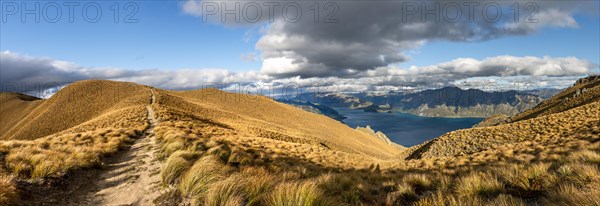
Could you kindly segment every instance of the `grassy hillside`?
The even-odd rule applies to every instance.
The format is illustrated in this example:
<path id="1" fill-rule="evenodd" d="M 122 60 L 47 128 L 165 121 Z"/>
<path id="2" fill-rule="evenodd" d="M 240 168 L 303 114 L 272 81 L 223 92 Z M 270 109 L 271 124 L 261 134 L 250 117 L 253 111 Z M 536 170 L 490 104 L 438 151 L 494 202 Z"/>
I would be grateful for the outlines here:
<path id="1" fill-rule="evenodd" d="M 358 153 L 381 158 L 391 157 L 398 153 L 397 149 L 376 138 L 354 130 L 339 122 L 325 116 L 306 112 L 298 108 L 278 102 L 265 97 L 234 94 L 211 89 L 193 91 L 179 92 L 159 91 L 157 98 L 158 105 L 168 110 L 186 111 L 187 115 L 192 115 L 224 124 L 231 128 L 240 136 L 257 137 L 289 142 L 315 145 L 351 153 Z"/>
<path id="2" fill-rule="evenodd" d="M 160 155 L 167 165 L 172 156 L 189 149 L 198 157 L 196 149 L 215 147 L 210 153 L 222 157 L 227 152 L 227 163 L 241 162 L 250 159 L 237 150 L 245 149 L 258 151 L 254 155 L 263 155 L 266 166 L 270 158 L 300 158 L 312 164 L 353 167 L 357 164 L 367 168 L 372 160 L 388 158 L 398 155 L 400 150 L 380 139 L 355 130 L 325 116 L 309 113 L 297 108 L 263 97 L 233 94 L 210 89 L 206 90 L 179 92 L 154 89 L 156 103 L 152 105 L 160 122 L 156 130 L 161 141 Z M 150 105 L 152 93 L 150 87 L 129 83 L 105 81 L 81 81 L 68 86 L 48 100 L 42 100 L 18 94 L 2 94 L 1 117 L 13 124 L 2 124 L 3 131 L 0 142 L 0 176 L 7 189 L 0 192 L 0 203 L 15 203 L 15 194 L 26 194 L 29 187 L 22 187 L 24 180 L 28 186 L 49 178 L 61 178 L 70 173 L 77 173 L 79 169 L 101 167 L 106 158 L 125 149 L 148 128 L 146 105 Z"/>
<path id="3" fill-rule="evenodd" d="M 14 93 L 0 93 L 0 105 L 2 105 L 0 108 L 0 121 L 3 124 L 0 124 L 0 134 L 6 134 L 9 129 L 21 120 L 34 108 L 43 102 L 38 98 L 22 94 Z"/>
<path id="4" fill-rule="evenodd" d="M 545 145 L 553 145 L 560 141 L 565 141 L 572 137 L 589 137 L 591 141 L 597 141 L 600 130 L 600 102 L 594 102 L 589 104 L 560 113 L 552 114 L 508 124 L 496 126 L 461 130 L 448 133 L 426 143 L 414 148 L 414 152 L 410 153 L 407 159 L 414 159 L 432 157 L 449 157 L 454 156 L 467 155 L 493 149 L 498 146 L 509 145 L 514 145 L 515 147 L 519 144 L 527 142 L 533 142 Z"/>
<path id="5" fill-rule="evenodd" d="M 564 111 L 583 105 L 599 101 L 600 99 L 600 76 L 591 76 L 584 78 L 578 80 L 573 86 L 566 89 L 549 99 L 544 101 L 535 107 L 516 115 L 510 119 L 513 122 L 520 121 L 546 115 Z"/>
<path id="6" fill-rule="evenodd" d="M 2 125 L 10 128 L 5 130 L 0 137 L 0 139 L 31 140 L 39 138 L 65 130 L 95 118 L 105 113 L 120 109 L 126 108 L 131 106 L 148 104 L 149 96 L 149 88 L 144 86 L 130 83 L 88 80 L 74 83 L 66 87 L 48 100 L 38 100 L 24 112 L 18 112 L 14 109 L 1 107 L 9 113 L 26 113 L 26 115 L 21 114 L 13 120 L 16 124 L 6 125 Z"/>
<path id="7" fill-rule="evenodd" d="M 159 180 L 160 195 L 153 202 L 159 205 L 474 205 L 599 205 L 600 187 L 600 104 L 593 81 L 581 82 L 574 87 L 587 88 L 585 94 L 591 101 L 573 98 L 545 109 L 537 115 L 501 125 L 454 131 L 428 142 L 406 149 L 402 149 L 371 133 L 350 128 L 332 119 L 271 100 L 265 97 L 229 93 L 211 89 L 188 91 L 166 91 L 133 84 L 104 81 L 77 82 L 48 100 L 19 99 L 13 94 L 9 104 L 0 106 L 0 110 L 18 119 L 18 124 L 8 129 L 0 143 L 0 205 L 31 203 L 26 185 L 34 185 L 52 178 L 64 178 L 80 172 L 80 168 L 102 168 L 105 158 L 132 149 L 127 146 L 149 132 L 154 134 L 152 148 L 135 148 L 149 150 L 160 161 Z M 82 199 L 75 193 L 66 193 L 55 197 L 68 200 Z M 47 102 L 60 102 L 68 108 L 55 108 Z M 43 126 L 62 121 L 69 123 L 53 127 Z M 149 125 L 149 116 L 156 116 L 156 124 Z M 91 179 L 78 184 L 88 185 L 97 180 Z M 71 101 L 64 100 L 65 96 L 77 96 Z M 38 204 L 53 204 L 38 199 Z M 30 108 L 30 112 L 14 111 Z M 107 98 L 110 103 L 98 103 Z M 101 87 L 104 91 L 92 91 Z M 39 128 L 41 132 L 30 131 Z"/>
<path id="8" fill-rule="evenodd" d="M 405 151 L 409 159 L 428 157 L 439 157 L 465 155 L 480 152 L 500 145 L 515 144 L 527 141 L 543 142 L 555 140 L 565 140 L 566 136 L 597 136 L 596 129 L 600 124 L 600 78 L 596 76 L 591 76 L 579 80 L 571 87 L 531 109 L 509 118 L 508 122 L 500 121 L 497 126 L 481 127 L 450 132 L 433 140 L 412 148 L 413 152 Z"/>

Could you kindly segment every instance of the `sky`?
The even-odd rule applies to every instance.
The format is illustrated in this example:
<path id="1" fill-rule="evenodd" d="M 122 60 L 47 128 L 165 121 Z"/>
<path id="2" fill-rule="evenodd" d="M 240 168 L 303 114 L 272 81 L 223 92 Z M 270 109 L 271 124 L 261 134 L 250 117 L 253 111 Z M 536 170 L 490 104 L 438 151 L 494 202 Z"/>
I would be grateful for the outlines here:
<path id="1" fill-rule="evenodd" d="M 197 89 L 214 82 L 240 82 L 272 86 L 292 84 L 303 87 L 335 85 L 339 91 L 397 90 L 417 84 L 471 86 L 495 84 L 529 84 L 538 87 L 564 88 L 578 78 L 599 72 L 600 54 L 600 3 L 596 1 L 339 1 L 167 1 L 152 0 L 148 1 L 0 1 L 0 80 L 3 91 L 27 92 L 34 89 L 45 90 L 58 81 L 66 83 L 86 79 L 106 79 L 135 82 L 167 89 Z M 274 2 L 280 5 L 267 7 Z"/>

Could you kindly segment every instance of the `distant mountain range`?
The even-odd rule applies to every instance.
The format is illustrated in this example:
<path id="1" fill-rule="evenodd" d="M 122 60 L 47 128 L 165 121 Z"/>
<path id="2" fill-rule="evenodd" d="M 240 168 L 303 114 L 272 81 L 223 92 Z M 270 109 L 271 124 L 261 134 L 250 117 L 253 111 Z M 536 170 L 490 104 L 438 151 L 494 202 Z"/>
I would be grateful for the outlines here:
<path id="1" fill-rule="evenodd" d="M 514 91 L 488 92 L 476 89 L 472 89 L 464 90 L 457 87 L 445 87 L 443 88 L 419 91 L 417 92 L 397 92 L 393 91 L 385 93 L 374 93 L 370 92 L 352 93 L 325 93 L 311 94 L 307 93 L 296 96 L 294 98 L 286 97 L 288 102 L 314 102 L 321 107 L 327 106 L 332 107 L 341 107 L 355 109 L 360 109 L 366 112 L 400 112 L 409 113 L 421 116 L 436 117 L 486 117 L 499 114 L 506 115 L 513 115 L 531 108 L 535 106 L 550 96 L 559 92 L 561 90 L 549 89 L 522 92 Z M 303 101 L 294 101 L 294 99 L 305 100 Z"/>

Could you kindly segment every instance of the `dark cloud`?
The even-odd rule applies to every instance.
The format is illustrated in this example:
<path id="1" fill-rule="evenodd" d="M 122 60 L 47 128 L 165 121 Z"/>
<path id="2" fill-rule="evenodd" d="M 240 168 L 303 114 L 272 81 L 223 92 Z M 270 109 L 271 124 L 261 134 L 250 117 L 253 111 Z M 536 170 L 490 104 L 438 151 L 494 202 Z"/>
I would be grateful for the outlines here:
<path id="1" fill-rule="evenodd" d="M 48 58 L 36 58 L 13 53 L 9 51 L 5 51 L 0 54 L 0 80 L 1 86 L 0 91 L 7 92 L 19 92 L 42 91 L 48 88 L 60 86 L 70 82 L 91 78 L 85 72 L 81 72 L 85 69 L 68 62 L 59 61 Z"/>
<path id="2" fill-rule="evenodd" d="M 318 77 L 349 77 L 361 72 L 402 62 L 407 61 L 406 51 L 420 47 L 422 44 L 433 41 L 483 41 L 513 35 L 528 35 L 546 27 L 578 27 L 577 23 L 572 16 L 576 13 L 597 13 L 597 2 L 589 1 L 444 1 L 332 1 L 319 1 L 319 17 L 316 24 L 314 20 L 315 1 L 269 1 L 281 5 L 274 9 L 275 13 L 269 14 L 267 7 L 261 6 L 261 17 L 258 22 L 270 23 L 263 35 L 256 44 L 256 48 L 262 52 L 263 62 L 262 72 L 281 78 L 299 76 L 303 78 Z M 239 4 L 240 11 L 248 4 L 261 5 L 268 1 L 210 1 L 190 0 L 181 5 L 186 13 L 199 16 L 213 22 L 229 25 L 247 25 L 253 23 L 244 20 L 243 16 L 256 16 L 256 13 L 242 14 L 239 21 L 235 21 L 232 15 L 225 15 L 225 22 L 221 17 L 222 11 L 217 11 L 215 15 L 204 16 L 202 3 L 215 4 L 218 9 L 235 8 L 235 4 Z M 282 7 L 289 3 L 297 4 L 302 11 L 302 17 L 295 22 L 285 18 Z M 520 8 L 517 23 L 511 7 L 517 2 Z M 496 6 L 501 9 L 502 14 L 496 18 Z M 537 12 L 533 16 L 527 17 L 535 8 Z M 434 9 L 433 13 L 424 11 Z M 326 17 L 330 14 L 335 14 L 330 18 Z"/>

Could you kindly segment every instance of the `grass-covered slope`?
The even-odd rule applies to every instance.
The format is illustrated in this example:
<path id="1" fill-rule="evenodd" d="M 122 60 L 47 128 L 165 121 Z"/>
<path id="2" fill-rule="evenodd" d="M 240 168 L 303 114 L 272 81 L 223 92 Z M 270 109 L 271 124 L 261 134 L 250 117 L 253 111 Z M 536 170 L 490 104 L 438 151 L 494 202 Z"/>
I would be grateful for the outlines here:
<path id="1" fill-rule="evenodd" d="M 399 150 L 384 141 L 364 133 L 355 130 L 339 122 L 325 116 L 306 112 L 301 109 L 275 101 L 265 97 L 228 93 L 213 89 L 179 92 L 157 91 L 157 103 L 167 111 L 180 111 L 189 116 L 194 116 L 200 119 L 204 119 L 227 126 L 238 136 L 269 139 L 293 143 L 308 144 L 350 153 L 357 153 L 380 158 L 387 158 L 398 154 Z"/>
<path id="2" fill-rule="evenodd" d="M 595 102 L 566 111 L 512 123 L 495 126 L 461 130 L 448 133 L 426 143 L 414 148 L 407 159 L 415 159 L 431 157 L 450 157 L 464 155 L 469 155 L 487 150 L 496 149 L 496 147 L 511 144 L 518 145 L 518 144 L 532 141 L 545 145 L 550 145 L 562 140 L 569 138 L 580 137 L 594 137 L 598 140 L 598 134 L 600 131 L 600 102 Z"/>
<path id="3" fill-rule="evenodd" d="M 0 124 L 0 138 L 12 127 L 26 116 L 29 112 L 43 101 L 38 98 L 22 94 L 14 93 L 0 93 L 0 122 L 3 124 Z"/>
<path id="4" fill-rule="evenodd" d="M 151 100 L 154 93 L 156 103 L 152 105 L 159 120 L 156 130 L 161 136 L 161 158 L 166 161 L 173 155 L 181 153 L 183 148 L 197 155 L 196 149 L 214 147 L 211 154 L 222 157 L 227 151 L 227 163 L 243 162 L 249 158 L 238 150 L 242 148 L 256 150 L 255 155 L 262 155 L 264 163 L 278 159 L 298 158 L 311 164 L 351 167 L 357 162 L 367 168 L 370 161 L 392 157 L 399 154 L 400 150 L 375 137 L 355 130 L 325 116 L 312 113 L 262 97 L 227 93 L 212 89 L 181 92 L 154 89 L 133 83 L 93 80 L 79 82 L 69 85 L 46 101 L 25 95 L 6 93 L 1 94 L 3 103 L 0 107 L 2 120 L 0 143 L 0 172 L 1 184 L 6 184 L 6 191 L 0 191 L 0 204 L 15 203 L 14 194 L 27 193 L 26 188 L 21 188 L 24 180 L 28 184 L 49 178 L 59 178 L 83 168 L 91 168 L 101 166 L 106 158 L 124 149 L 148 128 L 146 107 L 151 105 Z M 210 144 L 197 148 L 205 141 L 210 138 Z"/>
<path id="5" fill-rule="evenodd" d="M 160 184 L 161 194 L 153 203 L 161 205 L 464 205 L 600 205 L 597 198 L 600 194 L 600 102 L 593 96 L 596 86 L 586 89 L 585 95 L 592 95 L 592 101 L 565 102 L 569 109 L 561 109 L 531 118 L 495 126 L 469 129 L 451 132 L 429 142 L 403 150 L 368 132 L 352 129 L 334 120 L 262 97 L 228 93 L 211 89 L 188 91 L 166 91 L 128 83 L 117 83 L 106 81 L 86 81 L 73 85 L 82 88 L 115 87 L 99 93 L 88 92 L 102 96 L 89 97 L 83 94 L 74 100 L 102 100 L 105 96 L 122 97 L 106 104 L 94 105 L 97 101 L 73 102 L 65 105 L 100 109 L 98 113 L 72 109 L 79 112 L 59 115 L 56 122 L 76 120 L 63 127 L 47 130 L 51 134 L 31 139 L 14 136 L 28 133 L 11 127 L 8 140 L 0 140 L 0 206 L 23 202 L 19 198 L 26 200 L 28 190 L 20 186 L 25 182 L 63 177 L 82 168 L 102 167 L 103 159 L 122 150 L 143 131 L 153 130 L 153 156 L 160 160 Z M 42 109 L 46 102 L 62 100 L 63 92 L 79 93 L 65 89 L 49 100 L 26 101 L 13 99 L 10 108 L 33 108 L 31 112 L 15 113 L 27 130 L 35 128 L 28 118 L 56 114 Z M 148 124 L 150 110 L 155 114 L 156 124 Z M 69 199 L 81 199 L 67 195 L 54 197 Z M 552 111 L 562 106 L 556 105 L 543 111 Z M 152 93 L 156 97 L 154 103 L 150 105 Z M 43 119 L 32 118 L 39 122 L 48 123 Z"/>
<path id="6" fill-rule="evenodd" d="M 37 100 L 34 105 L 27 108 L 26 115 L 19 115 L 10 120 L 15 124 L 6 124 L 2 123 L 4 127 L 11 127 L 3 132 L 0 139 L 33 140 L 65 130 L 110 112 L 128 107 L 144 105 L 148 104 L 150 93 L 148 87 L 131 83 L 94 80 L 88 80 L 74 83 L 66 87 L 56 94 L 47 100 Z M 16 109 L 4 108 L 11 105 L 0 105 L 1 116 L 5 116 L 4 112 L 11 113 L 23 113 Z"/>
<path id="7" fill-rule="evenodd" d="M 367 152 L 344 148 L 354 144 L 345 143 L 341 145 L 321 144 L 327 136 L 315 139 L 297 136 L 295 124 L 297 120 L 278 125 L 291 130 L 259 130 L 255 133 L 240 134 L 241 129 L 248 127 L 245 122 L 256 122 L 262 128 L 287 116 L 294 117 L 286 108 L 276 108 L 267 112 L 261 104 L 253 105 L 230 94 L 207 90 L 166 95 L 160 98 L 157 110 L 161 121 L 156 130 L 161 144 L 161 155 L 165 163 L 161 174 L 164 187 L 171 189 L 159 199 L 161 203 L 178 202 L 189 202 L 193 205 L 546 205 L 550 204 L 569 205 L 600 205 L 596 197 L 600 194 L 600 161 L 599 120 L 600 102 L 594 102 L 566 111 L 505 125 L 464 130 L 452 132 L 428 143 L 410 148 L 396 158 L 383 159 Z M 228 106 L 210 95 L 238 102 Z M 324 129 L 315 125 L 305 128 Z M 240 112 L 252 117 L 239 117 Z M 314 124 L 311 118 L 305 125 Z M 194 111 L 194 115 L 184 111 Z"/>
<path id="8" fill-rule="evenodd" d="M 535 107 L 509 118 L 511 122 L 520 121 L 537 117 L 556 113 L 568 110 L 580 106 L 594 102 L 600 101 L 600 76 L 595 75 L 580 79 L 572 86 L 566 89 L 549 99 L 544 101 Z"/>
<path id="9" fill-rule="evenodd" d="M 41 180 L 61 178 L 68 174 L 83 168 L 90 168 L 102 165 L 105 158 L 121 150 L 147 127 L 145 107 L 150 99 L 150 88 L 145 86 L 131 83 L 91 80 L 78 82 L 68 86 L 49 99 L 43 100 L 22 95 L 8 94 L 0 94 L 4 103 L 0 105 L 1 126 L 2 130 L 0 141 L 0 178 L 7 185 L 5 190 L 0 191 L 0 205 L 27 204 L 17 200 L 28 197 L 29 193 L 26 188 L 44 187 L 36 185 Z M 15 196 L 7 197 L 3 194 L 20 194 Z"/>
<path id="10" fill-rule="evenodd" d="M 512 122 L 493 126 L 459 130 L 445 134 L 435 139 L 414 147 L 404 153 L 410 159 L 415 159 L 429 157 L 441 157 L 465 155 L 472 154 L 507 144 L 516 144 L 528 141 L 543 142 L 551 141 L 546 144 L 552 144 L 552 140 L 569 138 L 575 136 L 598 136 L 597 130 L 600 124 L 600 79 L 596 76 L 592 76 L 578 80 L 576 84 L 553 97 L 543 102 L 538 106 L 511 118 Z"/>

